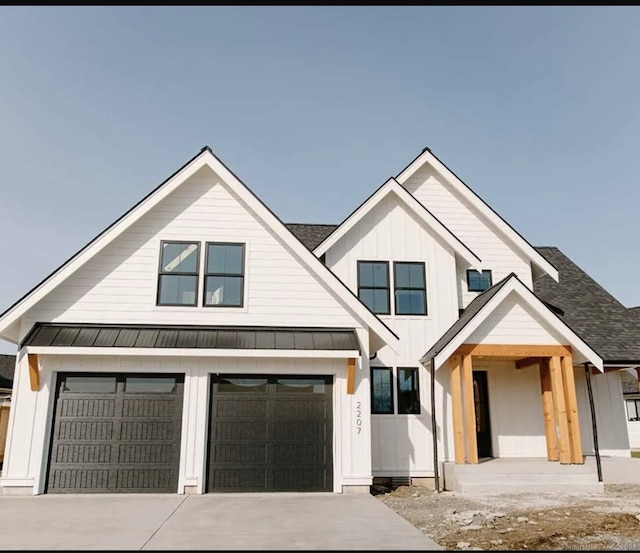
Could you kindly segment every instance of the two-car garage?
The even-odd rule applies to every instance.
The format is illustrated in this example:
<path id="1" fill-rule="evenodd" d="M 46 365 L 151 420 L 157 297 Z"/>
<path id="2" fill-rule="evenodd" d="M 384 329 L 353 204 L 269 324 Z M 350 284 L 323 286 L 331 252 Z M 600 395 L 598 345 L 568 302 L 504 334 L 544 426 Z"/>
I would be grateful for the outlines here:
<path id="1" fill-rule="evenodd" d="M 57 378 L 46 493 L 162 492 L 174 493 L 178 490 L 183 408 L 184 374 L 60 373 Z M 235 491 L 333 491 L 332 426 L 332 377 L 320 376 L 254 375 L 210 375 L 210 391 L 206 490 L 212 492 Z"/>

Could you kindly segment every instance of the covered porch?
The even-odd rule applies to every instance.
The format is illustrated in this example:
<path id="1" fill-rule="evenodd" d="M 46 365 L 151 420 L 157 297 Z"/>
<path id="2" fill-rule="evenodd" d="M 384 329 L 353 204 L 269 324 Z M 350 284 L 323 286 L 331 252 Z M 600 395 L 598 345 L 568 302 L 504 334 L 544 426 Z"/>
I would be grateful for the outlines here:
<path id="1" fill-rule="evenodd" d="M 456 464 L 478 464 L 480 458 L 494 457 L 494 449 L 491 445 L 491 419 L 487 378 L 474 369 L 480 364 L 485 371 L 497 370 L 497 366 L 515 367 L 516 371 L 539 371 L 539 395 L 542 412 L 547 461 L 579 465 L 584 463 L 572 351 L 571 345 L 545 345 L 471 344 L 467 343 L 458 347 L 449 358 L 451 406 L 453 428 L 454 456 Z M 518 416 L 525 417 L 535 414 L 524 410 Z M 514 390 L 514 394 L 525 393 L 531 395 L 530 390 Z"/>
<path id="2" fill-rule="evenodd" d="M 513 273 L 473 300 L 457 320 L 421 359 L 446 391 L 440 413 L 443 421 L 432 420 L 432 427 L 442 434 L 435 439 L 442 444 L 441 454 L 435 447 L 434 474 L 438 474 L 440 456 L 449 483 L 471 478 L 498 483 L 517 480 L 522 490 L 529 484 L 548 481 L 561 488 L 573 480 L 580 485 L 591 482 L 601 485 L 598 474 L 585 467 L 585 450 L 591 453 L 590 441 L 596 436 L 591 379 L 592 370 L 603 373 L 603 360 Z M 433 394 L 432 412 L 439 413 Z"/>

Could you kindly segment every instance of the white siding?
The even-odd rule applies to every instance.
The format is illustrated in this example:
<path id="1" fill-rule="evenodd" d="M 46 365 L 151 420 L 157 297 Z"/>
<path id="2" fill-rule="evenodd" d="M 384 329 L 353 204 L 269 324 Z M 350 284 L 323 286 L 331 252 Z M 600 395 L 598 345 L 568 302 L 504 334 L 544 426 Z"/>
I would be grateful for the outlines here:
<path id="1" fill-rule="evenodd" d="M 35 306 L 25 315 L 22 326 L 23 333 L 36 321 L 102 323 L 213 324 L 354 326 L 354 320 L 337 298 L 335 292 L 319 282 L 288 248 L 250 212 L 210 170 L 203 169 L 186 182 Z M 245 304 L 244 308 L 156 307 L 156 294 L 161 240 L 225 241 L 246 243 Z M 201 272 L 199 294 L 201 304 L 204 258 L 203 244 L 200 257 Z"/>
<path id="2" fill-rule="evenodd" d="M 629 443 L 629 436 L 627 431 L 625 406 L 622 397 L 622 386 L 619 371 L 615 371 L 608 373 L 591 375 L 598 434 L 599 448 L 602 456 L 630 456 Z M 583 452 L 590 455 L 594 454 L 591 414 L 588 399 L 588 394 L 584 370 L 576 369 L 576 391 L 578 399 L 578 405 Z"/>
<path id="3" fill-rule="evenodd" d="M 458 317 L 456 293 L 456 263 L 454 251 L 404 207 L 397 197 L 391 195 L 378 204 L 341 240 L 326 253 L 326 265 L 357 295 L 357 260 L 389 261 L 390 274 L 393 279 L 393 261 L 420 261 L 425 263 L 428 310 L 428 316 L 379 316 L 401 338 L 400 351 L 396 354 L 388 348 L 381 349 L 372 364 L 393 367 L 419 367 L 418 360 Z M 422 406 L 420 415 L 372 415 L 373 470 L 376 475 L 401 475 L 428 476 L 433 474 L 432 443 L 430 424 L 429 374 L 424 367 L 420 367 L 419 376 Z M 443 398 L 442 388 L 437 385 L 438 395 Z M 391 299 L 393 312 L 393 283 L 391 282 Z"/>
<path id="4" fill-rule="evenodd" d="M 486 368 L 488 375 L 489 407 L 493 452 L 494 457 L 546 457 L 547 455 L 542 408 L 540 376 L 538 367 L 516 370 L 514 362 L 496 362 L 482 363 L 478 359 L 474 364 L 474 370 Z"/>
<path id="5" fill-rule="evenodd" d="M 492 270 L 493 282 L 497 283 L 513 271 L 527 286 L 532 287 L 532 278 L 530 262 L 498 231 L 483 219 L 468 201 L 459 196 L 432 167 L 425 165 L 402 184 L 446 226 L 483 261 L 486 269 Z M 459 303 L 464 308 L 478 293 L 467 291 L 466 274 L 465 268 L 460 268 L 457 275 Z"/>
<path id="6" fill-rule="evenodd" d="M 32 488 L 35 494 L 44 492 L 52 419 L 56 372 L 63 371 L 161 373 L 185 373 L 182 437 L 178 491 L 182 492 L 185 486 L 195 486 L 199 493 L 203 493 L 206 467 L 209 393 L 209 374 L 214 373 L 274 374 L 309 374 L 334 376 L 333 429 L 334 491 L 341 492 L 343 485 L 369 485 L 371 481 L 371 455 L 368 380 L 368 355 L 366 350 L 357 365 L 355 395 L 346 395 L 346 359 L 288 359 L 176 357 L 92 356 L 40 356 L 42 389 L 36 393 L 30 390 L 27 359 L 25 354 L 18 367 L 10 424 L 8 446 L 0 485 L 7 487 Z"/>
<path id="7" fill-rule="evenodd" d="M 469 337 L 466 341 L 467 343 L 548 345 L 565 344 L 566 342 L 555 330 L 521 300 L 516 293 L 512 291 L 494 310 L 480 326 Z"/>

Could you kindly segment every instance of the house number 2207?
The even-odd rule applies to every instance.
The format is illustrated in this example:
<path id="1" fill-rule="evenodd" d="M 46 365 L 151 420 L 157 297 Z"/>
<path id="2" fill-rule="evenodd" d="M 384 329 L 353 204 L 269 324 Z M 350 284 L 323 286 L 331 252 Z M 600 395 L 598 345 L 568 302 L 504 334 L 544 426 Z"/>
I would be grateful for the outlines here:
<path id="1" fill-rule="evenodd" d="M 361 402 L 359 401 L 357 402 L 356 403 L 356 417 L 355 422 L 357 430 L 357 434 L 360 434 L 362 430 L 362 413 Z"/>

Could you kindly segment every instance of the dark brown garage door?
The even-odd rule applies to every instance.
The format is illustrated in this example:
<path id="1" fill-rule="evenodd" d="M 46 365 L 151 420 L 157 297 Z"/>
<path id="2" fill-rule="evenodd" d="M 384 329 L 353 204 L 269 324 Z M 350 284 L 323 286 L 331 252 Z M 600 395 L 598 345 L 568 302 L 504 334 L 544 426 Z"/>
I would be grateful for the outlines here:
<path id="1" fill-rule="evenodd" d="M 333 491 L 332 460 L 332 377 L 280 376 L 214 375 L 212 379 L 209 445 L 209 466 L 208 491 Z"/>
<path id="2" fill-rule="evenodd" d="M 62 374 L 58 376 L 47 489 L 47 493 L 154 492 L 177 492 L 184 379 L 182 375 L 98 374 L 76 374 Z"/>

